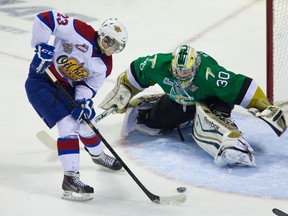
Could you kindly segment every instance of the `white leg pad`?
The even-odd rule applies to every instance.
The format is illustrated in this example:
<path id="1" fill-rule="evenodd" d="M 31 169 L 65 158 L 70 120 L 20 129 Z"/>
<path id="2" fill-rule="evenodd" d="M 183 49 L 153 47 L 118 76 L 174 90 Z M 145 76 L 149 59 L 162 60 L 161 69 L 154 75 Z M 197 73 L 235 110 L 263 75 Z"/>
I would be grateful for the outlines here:
<path id="1" fill-rule="evenodd" d="M 137 119 L 138 111 L 138 109 L 131 107 L 127 109 L 125 115 L 124 120 L 122 124 L 121 136 L 125 137 L 126 136 L 127 136 L 134 131 L 135 131 L 135 127 Z"/>
<path id="2" fill-rule="evenodd" d="M 233 139 L 229 138 L 225 140 L 224 140 L 219 150 L 217 155 L 214 158 L 214 163 L 220 166 L 230 165 L 245 166 L 256 166 L 255 159 L 255 158 L 252 153 L 253 153 L 253 150 L 251 146 L 242 138 L 238 139 Z"/>
<path id="3" fill-rule="evenodd" d="M 196 111 L 192 133 L 192 135 L 196 142 L 200 147 L 214 158 L 215 165 L 223 166 L 228 165 L 251 166 L 255 166 L 255 159 L 252 154 L 253 150 L 249 144 L 242 138 L 242 133 L 232 126 L 222 121 L 214 115 L 206 105 L 201 103 L 196 103 Z"/>
<path id="4" fill-rule="evenodd" d="M 138 109 L 139 110 L 147 110 L 151 108 L 157 101 L 162 95 L 163 94 L 156 94 L 154 95 L 146 95 L 139 98 L 136 98 L 130 101 L 129 104 L 127 111 L 126 111 L 124 120 L 122 125 L 121 136 L 125 137 L 126 136 L 127 136 L 134 131 L 137 131 L 144 134 L 152 136 L 161 135 L 163 130 L 159 129 L 147 127 L 145 124 L 137 124 Z"/>
<path id="5" fill-rule="evenodd" d="M 148 127 L 144 124 L 137 124 L 137 120 L 138 112 L 139 107 L 131 107 L 127 109 L 123 123 L 121 132 L 121 136 L 125 137 L 126 136 L 127 136 L 134 131 L 136 131 L 147 135 L 154 136 L 163 134 L 161 129 L 152 128 Z"/>

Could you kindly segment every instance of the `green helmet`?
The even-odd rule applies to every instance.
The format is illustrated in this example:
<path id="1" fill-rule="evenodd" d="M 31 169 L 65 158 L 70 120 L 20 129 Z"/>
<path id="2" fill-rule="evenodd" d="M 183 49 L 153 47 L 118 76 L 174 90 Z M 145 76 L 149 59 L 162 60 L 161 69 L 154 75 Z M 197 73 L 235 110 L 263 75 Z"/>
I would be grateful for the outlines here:
<path id="1" fill-rule="evenodd" d="M 197 53 L 197 51 L 193 48 L 187 45 L 180 45 L 173 54 L 173 58 L 171 63 L 173 75 L 178 81 L 192 81 L 199 67 L 200 63 L 200 58 Z"/>

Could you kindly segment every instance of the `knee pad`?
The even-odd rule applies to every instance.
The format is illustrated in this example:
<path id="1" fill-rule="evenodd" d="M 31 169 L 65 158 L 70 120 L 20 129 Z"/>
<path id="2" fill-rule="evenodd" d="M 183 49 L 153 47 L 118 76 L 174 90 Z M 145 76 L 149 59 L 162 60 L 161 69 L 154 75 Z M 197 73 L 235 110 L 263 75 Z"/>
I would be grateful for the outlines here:
<path id="1" fill-rule="evenodd" d="M 79 123 L 70 115 L 68 115 L 56 123 L 58 130 L 58 136 L 62 138 L 67 137 L 73 138 L 74 137 L 78 137 L 79 131 L 79 127 L 80 129 Z"/>
<path id="2" fill-rule="evenodd" d="M 91 128 L 86 122 L 84 122 L 80 124 L 80 128 L 79 132 L 80 136 L 81 136 L 85 138 L 90 138 L 96 135 L 95 134 L 95 133 Z M 91 119 L 91 123 L 96 127 L 96 124 L 95 119 Z"/>

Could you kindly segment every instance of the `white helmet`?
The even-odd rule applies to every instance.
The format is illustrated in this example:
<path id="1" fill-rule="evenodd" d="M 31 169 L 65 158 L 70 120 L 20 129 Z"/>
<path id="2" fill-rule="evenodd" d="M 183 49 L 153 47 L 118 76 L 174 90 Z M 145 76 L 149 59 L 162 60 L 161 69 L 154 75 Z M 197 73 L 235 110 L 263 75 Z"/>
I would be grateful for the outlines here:
<path id="1" fill-rule="evenodd" d="M 104 50 L 110 50 L 114 53 L 118 53 L 122 51 L 125 47 L 128 39 L 128 34 L 125 27 L 124 26 L 117 18 L 110 18 L 106 20 L 102 23 L 102 24 L 98 31 L 98 34 L 100 38 L 100 47 L 101 45 Z"/>

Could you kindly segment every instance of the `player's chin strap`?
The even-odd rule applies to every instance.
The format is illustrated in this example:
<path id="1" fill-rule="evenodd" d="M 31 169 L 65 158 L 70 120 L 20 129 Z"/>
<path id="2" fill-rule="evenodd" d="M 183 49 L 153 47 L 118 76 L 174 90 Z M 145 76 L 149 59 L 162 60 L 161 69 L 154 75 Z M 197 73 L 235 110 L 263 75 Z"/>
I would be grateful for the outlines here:
<path id="1" fill-rule="evenodd" d="M 252 108 L 248 109 L 249 112 L 255 116 L 261 119 L 267 123 L 279 137 L 286 131 L 287 127 L 287 122 L 284 113 L 281 109 L 280 107 L 271 105 L 272 106 L 269 106 L 261 112 L 257 109 L 256 108 Z"/>

